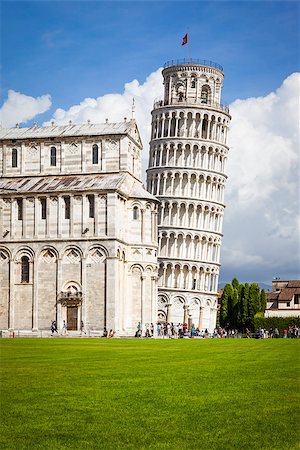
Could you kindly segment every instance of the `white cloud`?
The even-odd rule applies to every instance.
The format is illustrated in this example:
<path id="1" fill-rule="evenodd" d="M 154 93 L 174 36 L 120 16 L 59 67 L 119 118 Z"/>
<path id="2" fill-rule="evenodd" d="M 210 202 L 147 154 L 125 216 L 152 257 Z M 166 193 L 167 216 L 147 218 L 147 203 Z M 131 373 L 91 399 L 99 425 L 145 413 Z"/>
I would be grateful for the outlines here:
<path id="1" fill-rule="evenodd" d="M 44 95 L 36 98 L 19 93 L 9 89 L 7 99 L 4 103 L 0 110 L 0 122 L 3 127 L 11 127 L 18 123 L 26 122 L 34 117 L 39 114 L 43 113 L 49 109 L 51 105 L 51 95 Z"/>
<path id="2" fill-rule="evenodd" d="M 264 97 L 236 100 L 230 106 L 232 117 L 230 136 L 230 143 L 231 151 L 228 166 L 230 181 L 228 186 L 230 195 L 235 201 L 238 208 L 256 207 L 265 202 L 284 188 L 287 191 L 294 192 L 297 182 L 297 177 L 291 177 L 291 172 L 298 161 L 299 139 L 299 92 L 300 74 L 294 73 L 286 79 L 278 90 Z"/>
<path id="3" fill-rule="evenodd" d="M 269 282 L 273 275 L 299 277 L 300 240 L 299 227 L 299 194 L 300 190 L 299 173 L 299 96 L 300 74 L 295 72 L 287 78 L 277 90 L 263 97 L 234 101 L 230 106 L 232 121 L 230 133 L 230 143 L 231 147 L 228 164 L 229 177 L 226 192 L 226 209 L 224 223 L 224 235 L 222 255 L 223 273 L 222 278 L 228 276 L 229 268 L 233 271 L 234 266 L 239 266 L 241 270 L 247 270 L 250 278 Z M 260 259 L 251 261 L 252 255 L 258 255 Z"/>
<path id="4" fill-rule="evenodd" d="M 89 120 L 93 123 L 105 122 L 106 117 L 110 123 L 111 122 L 123 121 L 126 116 L 128 120 L 131 116 L 133 97 L 135 101 L 136 118 L 143 143 L 144 148 L 143 155 L 143 164 L 144 174 L 147 167 L 148 155 L 148 145 L 150 137 L 151 127 L 151 111 L 153 107 L 153 100 L 163 94 L 163 86 L 162 81 L 161 68 L 160 68 L 148 76 L 142 85 L 136 80 L 126 83 L 122 94 L 114 93 L 102 96 L 95 99 L 91 98 L 84 99 L 80 104 L 72 106 L 69 110 L 57 109 L 54 114 L 53 119 L 56 124 L 62 125 L 67 124 L 70 120 L 75 123 L 83 123 Z M 50 124 L 50 121 L 46 123 Z"/>

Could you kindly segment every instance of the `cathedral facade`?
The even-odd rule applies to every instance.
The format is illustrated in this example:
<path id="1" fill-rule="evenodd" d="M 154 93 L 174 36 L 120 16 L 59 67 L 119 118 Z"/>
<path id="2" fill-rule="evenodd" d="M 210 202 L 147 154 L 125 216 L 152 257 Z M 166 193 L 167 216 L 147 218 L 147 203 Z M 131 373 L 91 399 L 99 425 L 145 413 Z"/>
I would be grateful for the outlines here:
<path id="1" fill-rule="evenodd" d="M 52 320 L 56 320 L 59 330 L 65 321 L 70 332 L 78 333 L 83 324 L 89 335 L 101 335 L 105 329 L 111 329 L 124 336 L 134 334 L 138 322 L 156 322 L 157 290 L 157 199 L 144 189 L 141 180 L 141 141 L 135 121 L 131 120 L 117 123 L 58 126 L 5 129 L 0 130 L 1 159 L 0 164 L 0 186 L 1 190 L 0 213 L 0 330 L 15 330 L 21 335 L 48 335 Z"/>

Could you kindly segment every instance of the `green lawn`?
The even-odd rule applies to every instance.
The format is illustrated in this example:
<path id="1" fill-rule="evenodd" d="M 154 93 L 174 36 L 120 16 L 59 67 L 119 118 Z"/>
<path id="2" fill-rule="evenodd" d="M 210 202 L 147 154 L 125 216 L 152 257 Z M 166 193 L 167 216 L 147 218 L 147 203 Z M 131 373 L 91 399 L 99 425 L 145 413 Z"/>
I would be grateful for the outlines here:
<path id="1" fill-rule="evenodd" d="M 224 340 L 173 340 L 37 339 L 1 339 L 0 343 L 1 355 L 1 428 L 0 449 L 204 449 L 248 449 L 300 449 L 299 440 L 299 350 L 300 340 L 281 339 L 265 340 L 230 339 Z"/>

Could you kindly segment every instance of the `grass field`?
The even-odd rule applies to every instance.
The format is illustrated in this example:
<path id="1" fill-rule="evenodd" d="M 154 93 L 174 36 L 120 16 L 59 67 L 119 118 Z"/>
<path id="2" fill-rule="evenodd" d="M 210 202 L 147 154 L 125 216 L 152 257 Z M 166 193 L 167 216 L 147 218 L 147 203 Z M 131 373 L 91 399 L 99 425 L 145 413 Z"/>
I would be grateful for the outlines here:
<path id="1" fill-rule="evenodd" d="M 210 340 L 167 340 L 41 339 L 2 339 L 0 343 L 1 355 L 1 429 L 0 449 L 237 449 L 299 449 L 299 340 L 248 340 L 244 339 Z"/>

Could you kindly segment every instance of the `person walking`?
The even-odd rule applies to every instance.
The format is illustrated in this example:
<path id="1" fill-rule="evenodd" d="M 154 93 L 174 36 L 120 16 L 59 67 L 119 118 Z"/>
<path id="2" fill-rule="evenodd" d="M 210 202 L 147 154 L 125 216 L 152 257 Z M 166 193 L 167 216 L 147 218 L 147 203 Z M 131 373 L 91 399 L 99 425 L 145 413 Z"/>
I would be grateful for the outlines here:
<path id="1" fill-rule="evenodd" d="M 62 335 L 66 335 L 67 333 L 67 325 L 65 320 L 63 320 L 62 333 Z"/>
<path id="2" fill-rule="evenodd" d="M 80 328 L 80 332 L 81 336 L 83 332 L 86 336 L 86 332 L 84 328 L 84 323 L 81 319 Z"/>

